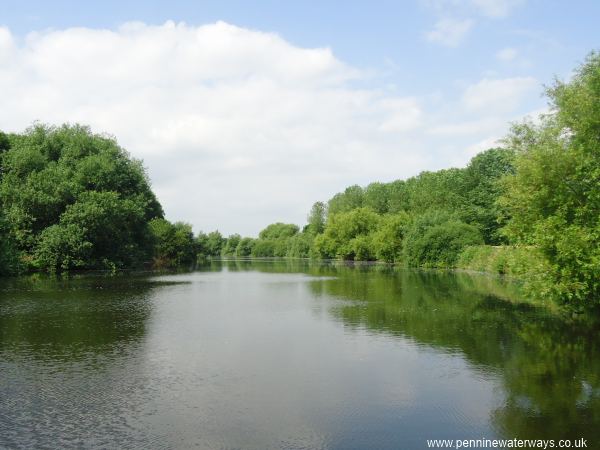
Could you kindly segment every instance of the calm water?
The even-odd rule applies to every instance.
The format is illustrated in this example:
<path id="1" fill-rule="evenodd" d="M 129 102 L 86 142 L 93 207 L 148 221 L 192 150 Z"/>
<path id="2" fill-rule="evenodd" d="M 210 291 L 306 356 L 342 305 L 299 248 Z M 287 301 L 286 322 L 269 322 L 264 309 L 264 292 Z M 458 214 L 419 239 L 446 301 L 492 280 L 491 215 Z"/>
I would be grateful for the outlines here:
<path id="1" fill-rule="evenodd" d="M 427 449 L 426 439 L 531 438 L 544 439 L 587 438 L 589 448 L 600 448 L 600 336 L 597 326 L 554 316 L 544 310 L 506 301 L 513 293 L 497 281 L 481 276 L 283 262 L 222 262 L 196 272 L 163 276 L 85 277 L 56 281 L 37 277 L 0 281 L 0 447 L 50 448 L 81 447 L 121 448 L 294 449 Z"/>

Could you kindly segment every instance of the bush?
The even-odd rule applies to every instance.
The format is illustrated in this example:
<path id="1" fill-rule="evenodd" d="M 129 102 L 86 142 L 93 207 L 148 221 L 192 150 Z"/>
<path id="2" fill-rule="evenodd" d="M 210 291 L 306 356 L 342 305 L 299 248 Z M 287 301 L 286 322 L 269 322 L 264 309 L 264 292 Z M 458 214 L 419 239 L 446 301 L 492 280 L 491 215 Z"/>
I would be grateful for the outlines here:
<path id="1" fill-rule="evenodd" d="M 406 236 L 403 252 L 403 256 L 406 264 L 412 267 L 430 267 L 451 268 L 456 266 L 459 255 L 466 246 L 483 244 L 483 239 L 480 232 L 475 226 L 467 224 L 442 213 L 430 213 L 417 218 Z"/>
<path id="2" fill-rule="evenodd" d="M 185 265 L 191 266 L 195 261 L 196 255 L 194 238 L 191 225 L 179 222 L 172 224 L 168 221 L 164 219 L 154 219 L 149 224 L 150 231 L 153 239 L 153 265 L 158 268 L 169 267 L 177 267 Z"/>

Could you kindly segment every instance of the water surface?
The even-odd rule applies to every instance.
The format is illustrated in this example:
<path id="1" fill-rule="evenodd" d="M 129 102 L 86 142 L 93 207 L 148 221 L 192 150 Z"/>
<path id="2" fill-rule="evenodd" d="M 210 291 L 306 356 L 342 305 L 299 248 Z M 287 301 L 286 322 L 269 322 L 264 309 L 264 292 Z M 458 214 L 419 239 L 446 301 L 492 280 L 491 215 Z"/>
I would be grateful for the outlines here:
<path id="1" fill-rule="evenodd" d="M 379 267 L 351 267 L 288 262 L 232 262 L 214 263 L 194 273 L 110 277 L 88 276 L 59 280 L 36 277 L 0 281 L 0 447 L 49 448 L 84 448 L 413 449 L 427 448 L 426 439 L 479 439 L 483 438 L 588 439 L 589 449 L 600 446 L 600 336 L 596 325 L 564 317 L 518 302 L 514 289 L 492 278 L 464 274 L 397 270 Z"/>

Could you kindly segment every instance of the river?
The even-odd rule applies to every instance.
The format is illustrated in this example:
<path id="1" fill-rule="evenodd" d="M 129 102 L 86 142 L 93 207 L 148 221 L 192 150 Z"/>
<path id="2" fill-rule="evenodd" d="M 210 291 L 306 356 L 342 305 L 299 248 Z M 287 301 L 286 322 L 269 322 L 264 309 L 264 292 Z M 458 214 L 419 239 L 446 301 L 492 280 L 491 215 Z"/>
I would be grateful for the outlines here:
<path id="1" fill-rule="evenodd" d="M 288 261 L 271 262 L 216 261 L 193 272 L 167 274 L 89 275 L 58 279 L 38 276 L 0 280 L 0 447 L 18 448 L 385 449 L 425 449 L 430 439 L 587 439 L 588 448 L 600 448 L 600 336 L 598 325 L 518 301 L 518 288 L 491 277 L 448 272 L 414 271 L 378 266 L 350 266 Z"/>

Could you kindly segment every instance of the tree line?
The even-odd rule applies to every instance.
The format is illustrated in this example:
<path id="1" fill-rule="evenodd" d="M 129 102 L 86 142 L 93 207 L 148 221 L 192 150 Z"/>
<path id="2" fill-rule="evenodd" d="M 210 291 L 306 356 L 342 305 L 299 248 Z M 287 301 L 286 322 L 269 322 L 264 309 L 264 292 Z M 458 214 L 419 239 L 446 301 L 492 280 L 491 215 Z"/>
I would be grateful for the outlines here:
<path id="1" fill-rule="evenodd" d="M 59 128 L 36 124 L 21 134 L 0 134 L 0 275 L 28 270 L 63 271 L 78 269 L 115 269 L 144 266 L 160 268 L 194 264 L 197 259 L 226 256 L 241 257 L 286 257 L 388 262 L 413 267 L 474 269 L 511 275 L 525 280 L 527 288 L 537 297 L 557 299 L 576 305 L 600 303 L 600 56 L 593 51 L 568 82 L 556 81 L 546 92 L 551 110 L 536 122 L 515 123 L 501 146 L 477 154 L 466 167 L 426 172 L 405 180 L 349 187 L 325 202 L 316 202 L 308 214 L 306 226 L 278 222 L 266 226 L 255 239 L 234 234 L 224 238 L 218 231 L 194 235 L 189 224 L 167 222 L 141 163 L 131 158 L 110 136 L 93 134 L 87 127 L 65 125 Z"/>

